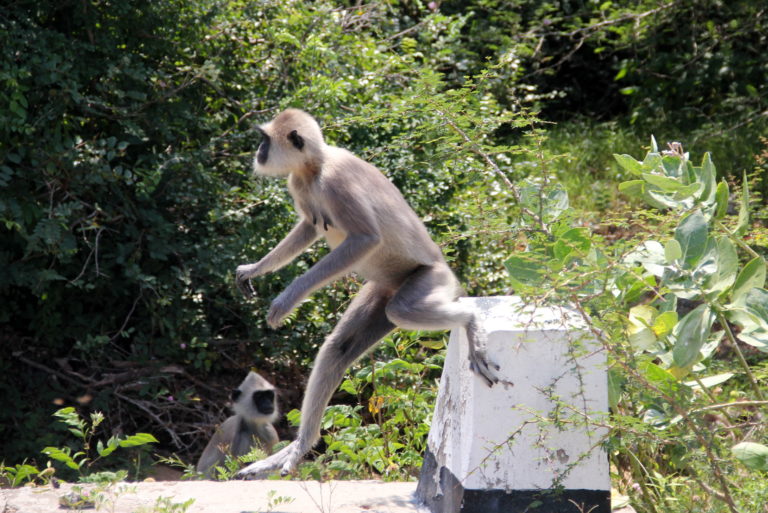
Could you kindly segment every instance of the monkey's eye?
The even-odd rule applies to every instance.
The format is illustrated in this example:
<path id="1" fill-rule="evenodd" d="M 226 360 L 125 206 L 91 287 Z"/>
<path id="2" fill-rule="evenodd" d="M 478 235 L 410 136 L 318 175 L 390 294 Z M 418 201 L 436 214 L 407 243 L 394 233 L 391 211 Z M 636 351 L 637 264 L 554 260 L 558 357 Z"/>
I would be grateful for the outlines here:
<path id="1" fill-rule="evenodd" d="M 235 401 L 241 396 L 242 392 L 241 390 L 237 389 L 233 389 L 231 393 L 231 398 L 234 402 Z"/>

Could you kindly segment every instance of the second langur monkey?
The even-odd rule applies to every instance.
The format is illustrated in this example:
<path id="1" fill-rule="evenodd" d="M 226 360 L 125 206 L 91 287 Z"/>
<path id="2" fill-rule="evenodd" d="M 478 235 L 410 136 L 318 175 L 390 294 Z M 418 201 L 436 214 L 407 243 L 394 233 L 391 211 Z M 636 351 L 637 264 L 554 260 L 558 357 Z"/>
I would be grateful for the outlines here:
<path id="1" fill-rule="evenodd" d="M 475 311 L 469 305 L 457 302 L 461 289 L 439 248 L 431 239 L 426 228 L 395 186 L 375 167 L 346 150 L 326 144 L 319 126 L 313 117 L 301 110 L 287 109 L 259 129 L 263 137 L 253 164 L 255 174 L 280 177 L 287 176 L 289 190 L 301 220 L 276 247 L 256 263 L 239 266 L 236 271 L 236 284 L 247 298 L 254 294 L 250 279 L 280 269 L 321 236 L 327 240 L 331 251 L 305 273 L 293 281 L 271 304 L 267 317 L 268 324 L 275 328 L 304 299 L 317 289 L 353 271 L 366 281 L 320 349 L 310 375 L 302 405 L 300 427 L 296 440 L 269 458 L 249 465 L 240 471 L 239 477 L 259 477 L 279 469 L 283 475 L 292 472 L 303 457 L 319 439 L 323 412 L 348 367 L 396 327 L 418 330 L 433 330 L 464 327 L 468 335 L 470 367 L 490 386 L 497 382 L 497 366 L 489 364 L 486 354 L 486 337 Z"/>
<path id="2" fill-rule="evenodd" d="M 251 371 L 239 386 L 231 392 L 233 415 L 228 418 L 217 428 L 202 454 L 195 469 L 209 478 L 213 477 L 214 467 L 225 463 L 227 455 L 238 457 L 248 453 L 255 445 L 261 447 L 267 454 L 271 454 L 273 447 L 278 441 L 278 436 L 273 424 L 279 415 L 276 398 L 275 387 L 260 375 Z"/>

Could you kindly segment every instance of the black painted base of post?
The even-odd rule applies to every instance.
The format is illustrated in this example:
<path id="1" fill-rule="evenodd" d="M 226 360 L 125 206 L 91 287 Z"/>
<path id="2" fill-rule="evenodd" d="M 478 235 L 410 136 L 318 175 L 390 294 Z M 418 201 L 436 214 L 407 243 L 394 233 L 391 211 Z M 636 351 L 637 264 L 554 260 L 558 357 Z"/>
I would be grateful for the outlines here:
<path id="1" fill-rule="evenodd" d="M 521 513 L 534 511 L 538 513 L 561 513 L 579 511 L 594 513 L 611 513 L 610 490 L 576 490 L 568 489 L 546 490 L 515 490 L 509 491 L 493 489 L 487 490 L 465 489 L 451 471 L 445 467 L 437 468 L 437 461 L 431 450 L 427 447 L 416 493 L 417 499 L 425 504 L 431 513 Z"/>

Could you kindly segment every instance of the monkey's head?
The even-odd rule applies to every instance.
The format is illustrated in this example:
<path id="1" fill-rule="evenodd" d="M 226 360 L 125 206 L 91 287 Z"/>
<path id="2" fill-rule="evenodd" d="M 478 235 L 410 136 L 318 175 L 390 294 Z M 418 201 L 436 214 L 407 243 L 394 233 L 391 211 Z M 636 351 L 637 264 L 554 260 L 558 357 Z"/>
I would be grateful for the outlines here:
<path id="1" fill-rule="evenodd" d="M 237 389 L 232 390 L 231 397 L 235 414 L 240 416 L 251 422 L 264 423 L 271 423 L 275 421 L 279 415 L 277 405 L 276 395 L 274 386 L 258 374 L 251 371 Z"/>
<path id="2" fill-rule="evenodd" d="M 321 130 L 316 120 L 306 112 L 296 109 L 286 109 L 271 121 L 258 127 L 262 139 L 253 162 L 254 173 L 261 175 L 276 176 L 284 176 L 294 172 L 299 172 L 317 167 L 322 163 L 324 142 Z"/>

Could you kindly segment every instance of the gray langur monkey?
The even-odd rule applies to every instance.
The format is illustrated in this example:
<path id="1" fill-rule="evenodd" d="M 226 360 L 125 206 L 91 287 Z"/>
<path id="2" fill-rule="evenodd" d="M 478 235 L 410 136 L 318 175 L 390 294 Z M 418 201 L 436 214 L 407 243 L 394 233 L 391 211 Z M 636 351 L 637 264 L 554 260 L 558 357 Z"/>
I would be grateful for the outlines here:
<path id="1" fill-rule="evenodd" d="M 211 478 L 215 466 L 224 464 L 227 455 L 238 457 L 248 453 L 256 445 L 260 446 L 267 454 L 271 454 L 273 446 L 278 442 L 278 435 L 273 425 L 279 414 L 274 386 L 257 373 L 251 371 L 240 385 L 231 392 L 234 414 L 225 420 L 216 430 L 197 463 L 196 470 Z"/>
<path id="2" fill-rule="evenodd" d="M 300 427 L 296 440 L 274 455 L 246 467 L 239 472 L 238 477 L 260 477 L 279 469 L 283 475 L 290 473 L 319 439 L 323 412 L 348 367 L 396 327 L 418 330 L 433 330 L 463 327 L 468 334 L 470 367 L 490 386 L 497 382 L 497 365 L 489 364 L 486 354 L 486 335 L 473 308 L 456 300 L 461 290 L 440 249 L 431 239 L 426 228 L 395 186 L 375 167 L 344 149 L 326 144 L 319 126 L 314 118 L 302 110 L 287 109 L 259 128 L 263 138 L 253 163 L 254 174 L 278 177 L 287 176 L 288 186 L 300 219 L 284 239 L 258 262 L 239 266 L 236 271 L 236 284 L 248 299 L 254 294 L 250 279 L 282 268 L 321 236 L 327 240 L 331 251 L 305 273 L 294 280 L 272 303 L 267 315 L 267 323 L 274 328 L 304 299 L 319 288 L 354 271 L 366 281 L 320 349 L 310 375 L 302 405 Z"/>

